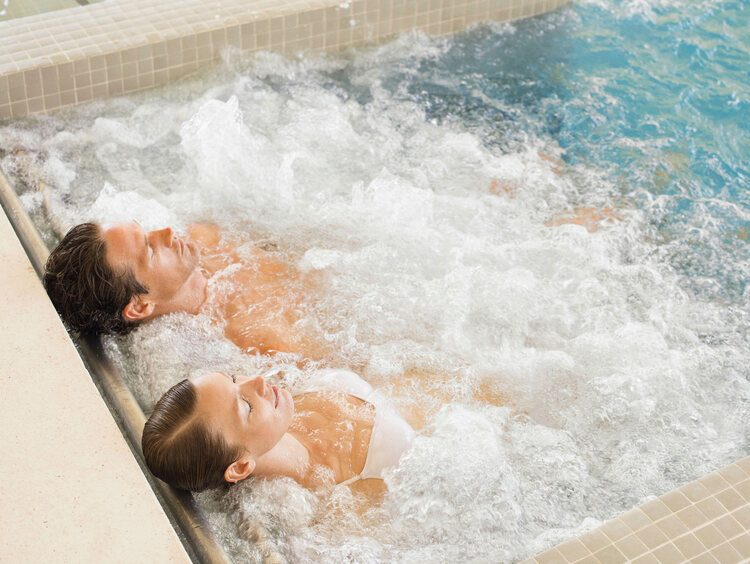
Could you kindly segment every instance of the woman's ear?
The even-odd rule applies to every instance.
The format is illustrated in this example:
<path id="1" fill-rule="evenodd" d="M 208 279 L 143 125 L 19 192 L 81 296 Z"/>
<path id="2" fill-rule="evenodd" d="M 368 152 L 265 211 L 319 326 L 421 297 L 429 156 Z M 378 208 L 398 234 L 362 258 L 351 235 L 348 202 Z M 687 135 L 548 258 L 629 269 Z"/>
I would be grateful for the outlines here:
<path id="1" fill-rule="evenodd" d="M 225 469 L 224 477 L 227 482 L 234 483 L 238 482 L 248 477 L 254 470 L 256 466 L 255 460 L 251 458 L 250 454 L 246 453 Z"/>
<path id="2" fill-rule="evenodd" d="M 153 314 L 155 306 L 152 302 L 142 299 L 138 296 L 134 296 L 123 309 L 122 315 L 125 320 L 132 322 L 136 322 L 144 320 L 148 318 Z"/>

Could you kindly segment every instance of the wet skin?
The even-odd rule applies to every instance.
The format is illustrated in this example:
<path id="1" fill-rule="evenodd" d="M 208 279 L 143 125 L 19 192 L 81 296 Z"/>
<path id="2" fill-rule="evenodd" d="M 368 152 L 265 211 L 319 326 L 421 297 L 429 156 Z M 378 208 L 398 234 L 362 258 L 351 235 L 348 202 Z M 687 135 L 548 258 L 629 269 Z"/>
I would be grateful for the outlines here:
<path id="1" fill-rule="evenodd" d="M 164 314 L 182 311 L 195 314 L 202 310 L 223 323 L 226 337 L 248 352 L 271 354 L 278 352 L 302 353 L 309 357 L 311 352 L 293 326 L 298 319 L 302 303 L 311 292 L 311 283 L 298 275 L 280 252 L 270 252 L 258 247 L 246 248 L 241 257 L 237 248 L 227 243 L 214 227 L 191 225 L 185 238 L 176 237 L 171 228 L 147 232 L 135 222 L 116 225 L 103 231 L 108 261 L 117 272 L 131 271 L 148 292 L 133 299 L 123 311 L 124 318 L 135 322 L 144 321 Z M 221 290 L 211 294 L 206 292 L 208 278 L 218 273 L 222 276 Z"/>
<path id="2" fill-rule="evenodd" d="M 231 445 L 237 446 L 241 451 L 237 467 L 224 476 L 231 482 L 239 481 L 249 476 L 289 476 L 304 486 L 312 488 L 339 483 L 360 473 L 366 461 L 374 418 L 374 409 L 369 403 L 343 393 L 305 393 L 293 398 L 289 391 L 270 385 L 260 376 L 252 378 L 215 373 L 209 373 L 191 380 L 196 389 L 198 400 L 196 414 L 214 431 L 218 433 Z"/>

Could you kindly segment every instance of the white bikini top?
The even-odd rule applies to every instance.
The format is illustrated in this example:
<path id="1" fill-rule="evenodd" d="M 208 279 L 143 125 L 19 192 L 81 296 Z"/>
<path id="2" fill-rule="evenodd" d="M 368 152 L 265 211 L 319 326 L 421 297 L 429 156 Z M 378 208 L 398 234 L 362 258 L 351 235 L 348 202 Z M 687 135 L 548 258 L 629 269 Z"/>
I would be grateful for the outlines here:
<path id="1" fill-rule="evenodd" d="M 314 374 L 306 391 L 315 392 L 340 392 L 356 397 L 373 405 L 375 409 L 375 417 L 365 464 L 361 473 L 340 483 L 346 485 L 362 479 L 377 478 L 382 479 L 384 471 L 391 467 L 396 466 L 401 456 L 412 444 L 415 434 L 412 428 L 390 404 L 385 396 L 373 389 L 371 385 L 352 372 L 344 369 L 329 369 L 319 371 Z"/>

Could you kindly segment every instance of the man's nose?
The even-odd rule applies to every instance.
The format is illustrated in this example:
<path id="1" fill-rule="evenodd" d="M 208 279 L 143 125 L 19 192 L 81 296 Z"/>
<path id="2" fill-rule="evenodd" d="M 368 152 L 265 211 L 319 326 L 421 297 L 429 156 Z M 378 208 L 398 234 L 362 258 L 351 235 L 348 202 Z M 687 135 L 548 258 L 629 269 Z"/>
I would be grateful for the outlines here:
<path id="1" fill-rule="evenodd" d="M 163 244 L 168 247 L 171 247 L 173 242 L 173 231 L 171 227 L 167 227 L 163 229 L 156 232 L 158 235 L 162 243 Z"/>

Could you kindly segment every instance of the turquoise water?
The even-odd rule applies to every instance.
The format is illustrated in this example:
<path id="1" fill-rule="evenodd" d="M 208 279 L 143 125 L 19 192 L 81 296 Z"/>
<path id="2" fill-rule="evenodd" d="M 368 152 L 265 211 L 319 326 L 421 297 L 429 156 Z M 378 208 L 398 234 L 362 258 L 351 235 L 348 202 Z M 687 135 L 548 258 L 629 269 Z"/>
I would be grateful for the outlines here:
<path id="1" fill-rule="evenodd" d="M 504 33 L 497 28 L 482 28 L 459 36 L 438 60 L 419 61 L 416 71 L 406 65 L 391 70 L 383 84 L 392 92 L 420 102 L 429 120 L 460 119 L 490 143 L 512 152 L 527 143 L 530 137 L 553 139 L 563 151 L 561 158 L 567 163 L 591 165 L 603 169 L 622 194 L 622 200 L 646 211 L 665 259 L 686 275 L 685 284 L 700 295 L 746 303 L 748 298 L 750 203 L 750 7 L 747 2 L 689 1 L 633 1 L 582 1 L 555 13 L 517 23 Z"/>

